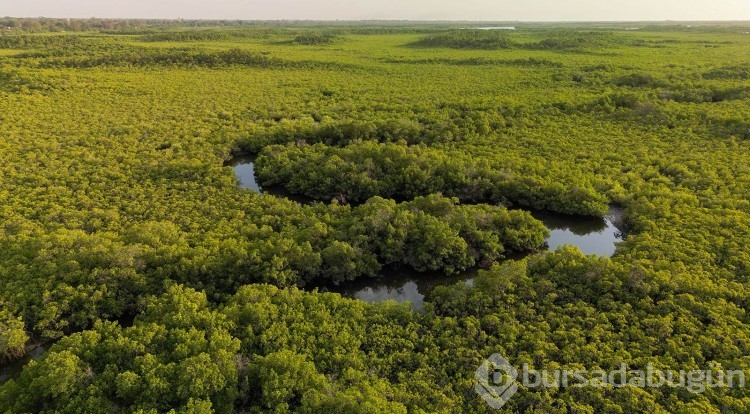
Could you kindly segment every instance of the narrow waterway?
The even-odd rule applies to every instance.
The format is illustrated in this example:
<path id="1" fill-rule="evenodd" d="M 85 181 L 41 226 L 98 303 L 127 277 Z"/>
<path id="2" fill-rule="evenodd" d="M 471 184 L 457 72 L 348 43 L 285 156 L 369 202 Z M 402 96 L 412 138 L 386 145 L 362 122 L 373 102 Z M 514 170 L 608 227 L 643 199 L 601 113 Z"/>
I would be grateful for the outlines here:
<path id="1" fill-rule="evenodd" d="M 51 345 L 41 345 L 36 347 L 31 351 L 27 353 L 22 357 L 9 364 L 0 367 L 0 385 L 11 379 L 16 378 L 19 376 L 24 366 L 32 360 L 36 359 L 43 355 Z"/>
<path id="2" fill-rule="evenodd" d="M 410 302 L 415 309 L 421 309 L 430 292 L 435 286 L 453 284 L 459 282 L 472 283 L 477 270 L 471 270 L 458 275 L 446 276 L 442 274 L 420 273 L 407 269 L 386 270 L 377 278 L 364 278 L 348 283 L 336 286 L 326 286 L 320 290 L 337 292 L 347 297 L 355 298 L 368 302 L 378 302 L 388 300 L 394 300 L 401 303 Z M 531 211 L 532 215 L 543 223 L 550 231 L 550 236 L 546 241 L 548 250 L 553 251 L 564 245 L 573 245 L 586 255 L 612 256 L 615 252 L 617 242 L 623 240 L 623 232 L 617 227 L 621 222 L 622 210 L 613 206 L 605 217 L 601 218 L 566 215 L 543 211 Z M 252 158 L 235 158 L 227 164 L 233 167 L 241 188 L 246 188 L 260 193 L 264 191 L 256 180 Z M 267 193 L 300 201 L 308 201 L 304 197 L 288 194 L 281 189 L 267 189 Z"/>
<path id="3" fill-rule="evenodd" d="M 476 268 L 458 275 L 448 276 L 441 274 L 419 273 L 412 270 L 387 270 L 378 278 L 362 279 L 337 286 L 328 287 L 324 290 L 339 293 L 346 297 L 355 298 L 368 302 L 378 302 L 388 300 L 394 300 L 400 303 L 410 302 L 413 308 L 417 310 L 422 308 L 430 293 L 435 286 L 456 284 L 460 282 L 472 284 L 477 272 Z M 547 239 L 547 249 L 553 251 L 564 245 L 574 245 L 585 254 L 592 254 L 609 257 L 615 252 L 616 243 L 622 240 L 622 232 L 615 226 L 620 223 L 622 211 L 613 207 L 604 219 L 563 215 L 546 212 L 532 212 L 533 216 L 543 222 L 552 235 Z"/>

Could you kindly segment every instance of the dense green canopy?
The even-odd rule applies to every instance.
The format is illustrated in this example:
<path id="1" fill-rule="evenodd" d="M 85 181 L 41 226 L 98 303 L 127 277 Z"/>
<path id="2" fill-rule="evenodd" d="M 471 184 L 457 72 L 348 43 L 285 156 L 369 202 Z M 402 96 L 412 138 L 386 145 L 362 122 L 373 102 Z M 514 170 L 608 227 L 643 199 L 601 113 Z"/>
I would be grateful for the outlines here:
<path id="1" fill-rule="evenodd" d="M 491 33 L 437 26 L 350 26 L 322 27 L 251 25 L 197 29 L 156 22 L 78 22 L 8 20 L 0 44 L 0 360 L 14 360 L 33 342 L 57 341 L 51 349 L 0 388 L 0 412 L 229 412 L 372 413 L 495 412 L 474 391 L 474 371 L 491 353 L 502 353 L 514 366 L 527 363 L 539 369 L 615 369 L 621 365 L 691 371 L 718 366 L 750 374 L 750 224 L 750 38 L 747 25 L 642 28 L 521 25 L 513 32 Z M 699 394 L 680 388 L 521 388 L 504 409 L 520 413 L 725 413 L 750 411 L 749 388 L 710 388 Z M 476 266 L 485 268 L 473 282 L 435 288 L 421 312 L 392 302 L 369 304 L 309 288 L 374 276 L 390 266 L 452 275 Z M 540 253 L 549 231 L 524 208 L 601 217 L 612 203 L 623 207 L 627 236 L 611 259 L 582 255 L 574 246 Z M 236 154 L 255 156 L 259 182 L 318 200 L 307 204 L 241 189 L 227 161 Z M 530 253 L 522 260 L 504 260 L 516 251 Z"/>

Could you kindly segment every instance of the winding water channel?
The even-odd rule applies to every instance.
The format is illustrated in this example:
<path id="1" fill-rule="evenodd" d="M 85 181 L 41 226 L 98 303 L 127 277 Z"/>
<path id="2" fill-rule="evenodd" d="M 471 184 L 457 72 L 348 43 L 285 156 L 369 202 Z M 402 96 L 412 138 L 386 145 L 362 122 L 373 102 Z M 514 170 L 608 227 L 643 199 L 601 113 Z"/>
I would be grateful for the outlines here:
<path id="1" fill-rule="evenodd" d="M 478 270 L 472 269 L 457 275 L 447 276 L 443 274 L 421 273 L 406 269 L 390 270 L 383 270 L 379 278 L 364 278 L 341 285 L 320 287 L 320 291 L 337 292 L 346 297 L 359 299 L 368 302 L 378 302 L 388 300 L 394 300 L 400 303 L 410 302 L 414 309 L 421 309 L 429 296 L 431 290 L 436 286 L 460 283 L 472 284 Z M 615 251 L 616 243 L 622 240 L 622 233 L 615 225 L 620 222 L 621 210 L 613 207 L 605 218 L 580 217 L 539 211 L 531 211 L 533 216 L 544 223 L 551 233 L 547 241 L 548 250 L 554 250 L 563 245 L 575 245 L 585 254 L 593 254 L 610 257 Z M 256 180 L 253 161 L 247 158 L 232 159 L 231 165 L 238 179 L 240 187 L 261 193 L 264 191 Z M 18 376 L 23 366 L 42 355 L 50 345 L 42 345 L 31 351 L 22 358 L 8 365 L 0 367 L 0 384 Z M 299 201 L 305 201 L 304 197 L 287 194 L 281 189 L 274 188 L 267 192 L 274 195 L 286 197 Z M 126 325 L 133 324 L 131 319 Z"/>
<path id="2" fill-rule="evenodd" d="M 399 302 L 410 302 L 415 309 L 421 309 L 430 292 L 435 286 L 453 284 L 460 282 L 471 284 L 477 272 L 476 268 L 452 277 L 441 274 L 421 273 L 404 269 L 395 270 L 386 270 L 377 278 L 365 278 L 341 285 L 323 287 L 320 291 L 330 291 L 339 293 L 346 297 L 355 298 L 368 302 L 378 302 L 386 300 L 395 300 Z M 548 250 L 553 251 L 564 245 L 574 245 L 583 253 L 609 257 L 614 254 L 617 242 L 623 239 L 622 233 L 617 226 L 621 222 L 622 210 L 613 206 L 604 218 L 600 218 L 566 215 L 543 211 L 531 211 L 532 215 L 543 223 L 550 231 L 550 236 L 546 241 Z M 250 159 L 239 158 L 230 163 L 233 167 L 241 188 L 246 188 L 258 192 L 263 192 L 255 177 L 253 164 Z M 288 196 L 281 191 L 274 189 L 268 193 L 279 196 Z"/>

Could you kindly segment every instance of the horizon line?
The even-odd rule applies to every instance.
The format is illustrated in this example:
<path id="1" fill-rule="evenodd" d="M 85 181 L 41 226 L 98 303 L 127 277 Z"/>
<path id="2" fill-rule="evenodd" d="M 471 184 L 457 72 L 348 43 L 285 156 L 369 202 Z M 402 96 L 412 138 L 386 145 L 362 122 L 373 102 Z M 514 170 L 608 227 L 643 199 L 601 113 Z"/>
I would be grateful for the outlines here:
<path id="1" fill-rule="evenodd" d="M 2 19 L 34 19 L 38 20 L 45 19 L 88 20 L 94 19 L 101 20 L 129 20 L 144 21 L 148 20 L 175 21 L 239 22 L 329 22 L 333 23 L 352 22 L 396 22 L 419 23 L 515 23 L 750 23 L 750 20 L 721 19 L 705 20 L 675 20 L 671 19 L 655 20 L 481 20 L 459 19 L 454 20 L 448 19 L 291 19 L 287 18 L 273 19 L 243 19 L 221 18 L 190 18 L 174 17 L 170 18 L 160 17 L 99 17 L 95 16 L 85 17 L 50 16 L 3 16 Z"/>

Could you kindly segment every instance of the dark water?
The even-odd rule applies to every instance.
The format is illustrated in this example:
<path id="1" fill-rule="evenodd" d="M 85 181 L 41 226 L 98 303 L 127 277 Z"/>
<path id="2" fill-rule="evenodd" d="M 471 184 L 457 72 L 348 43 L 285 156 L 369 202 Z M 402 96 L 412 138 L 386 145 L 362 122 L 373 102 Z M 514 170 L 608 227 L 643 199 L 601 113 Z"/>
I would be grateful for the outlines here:
<path id="1" fill-rule="evenodd" d="M 51 345 L 42 345 L 37 347 L 32 351 L 26 354 L 21 358 L 7 365 L 0 367 L 0 384 L 3 384 L 11 379 L 17 378 L 26 364 L 32 360 L 36 359 L 43 355 L 45 351 L 50 347 Z"/>
<path id="2" fill-rule="evenodd" d="M 265 194 L 269 194 L 280 198 L 284 198 L 304 204 L 309 204 L 316 201 L 302 195 L 289 193 L 285 188 L 279 186 L 261 187 L 257 180 L 254 168 L 254 158 L 248 157 L 236 157 L 225 164 L 232 167 L 239 182 L 239 187 L 249 189 L 255 192 Z"/>
<path id="3" fill-rule="evenodd" d="M 58 340 L 54 340 L 42 343 L 38 340 L 32 340 L 40 344 L 20 358 L 8 364 L 0 366 L 0 386 L 11 379 L 17 379 L 20 375 L 23 369 L 31 360 L 35 360 L 39 358 L 55 344 Z M 117 321 L 123 329 L 133 326 L 136 315 L 127 314 L 120 317 Z"/>
<path id="4" fill-rule="evenodd" d="M 474 269 L 457 275 L 448 276 L 439 274 L 420 273 L 410 269 L 384 270 L 378 278 L 363 278 L 340 285 L 320 289 L 321 292 L 334 292 L 339 293 L 346 297 L 359 299 L 369 303 L 380 302 L 391 299 L 400 303 L 411 302 L 413 309 L 421 309 L 433 288 L 437 286 L 444 286 L 459 283 L 473 284 L 473 280 L 478 270 Z"/>
<path id="5" fill-rule="evenodd" d="M 255 175 L 253 158 L 239 157 L 231 160 L 227 164 L 232 166 L 240 184 L 240 188 L 246 188 L 262 194 L 262 189 L 258 183 Z"/>
<path id="6" fill-rule="evenodd" d="M 392 299 L 400 303 L 410 302 L 414 309 L 421 309 L 433 288 L 437 286 L 464 283 L 471 285 L 477 272 L 476 268 L 458 275 L 448 276 L 439 274 L 419 273 L 412 270 L 386 270 L 377 278 L 366 278 L 338 286 L 324 287 L 320 291 L 334 291 L 347 297 L 360 299 L 366 302 L 379 302 Z M 622 210 L 613 207 L 604 219 L 565 215 L 546 212 L 532 212 L 533 216 L 544 223 L 552 234 L 547 241 L 549 250 L 556 250 L 560 245 L 568 244 L 576 246 L 585 254 L 594 254 L 602 256 L 611 256 L 615 251 L 615 242 L 622 240 L 622 233 L 616 226 L 621 222 Z M 253 158 L 236 158 L 226 163 L 233 168 L 242 188 L 247 188 L 259 193 L 263 192 L 255 176 Z M 18 376 L 23 368 L 29 361 L 39 358 L 52 344 L 39 346 L 19 359 L 10 364 L 0 367 L 0 384 Z M 304 197 L 290 195 L 281 189 L 269 188 L 266 192 L 282 197 L 302 200 Z M 133 318 L 129 317 L 119 321 L 123 327 L 132 326 Z"/>
<path id="7" fill-rule="evenodd" d="M 378 302 L 391 299 L 401 302 L 411 302 L 414 309 L 420 309 L 434 286 L 453 284 L 459 282 L 472 283 L 476 270 L 470 271 L 454 276 L 447 276 L 439 274 L 420 273 L 410 270 L 387 270 L 378 278 L 362 279 L 338 286 L 331 286 L 321 289 L 336 292 L 348 297 L 360 299 L 367 302 Z M 613 207 L 603 219 L 599 218 L 565 215 L 541 211 L 531 211 L 533 216 L 544 223 L 551 233 L 547 240 L 548 250 L 553 251 L 563 245 L 574 245 L 583 253 L 609 257 L 614 254 L 617 241 L 622 241 L 622 233 L 616 226 L 621 223 L 622 210 Z M 253 158 L 236 158 L 227 163 L 233 167 L 242 188 L 248 188 L 260 193 L 264 192 L 304 203 L 312 201 L 302 196 L 289 194 L 282 188 L 268 188 L 264 191 L 258 183 L 254 173 Z"/>
<path id="8" fill-rule="evenodd" d="M 394 300 L 400 303 L 409 302 L 415 310 L 421 309 L 435 286 L 454 284 L 460 282 L 472 284 L 478 270 L 474 269 L 458 275 L 448 276 L 439 274 L 419 273 L 409 270 L 384 272 L 380 278 L 362 279 L 338 286 L 329 287 L 328 290 L 339 293 L 346 297 L 355 298 L 371 303 L 389 300 Z M 548 249 L 552 251 L 563 245 L 574 245 L 585 254 L 594 254 L 608 257 L 615 253 L 615 242 L 622 240 L 622 232 L 615 226 L 621 222 L 622 210 L 613 207 L 604 219 L 556 214 L 547 212 L 532 212 L 533 216 L 544 223 L 552 235 L 547 239 Z"/>
<path id="9" fill-rule="evenodd" d="M 616 227 L 622 221 L 622 209 L 613 207 L 603 219 L 598 218 L 564 215 L 546 212 L 532 212 L 533 216 L 544 223 L 546 227 L 550 230 L 551 236 L 547 239 L 548 249 L 552 251 L 565 244 L 576 246 L 582 253 L 610 257 L 615 253 L 615 243 L 622 240 L 622 232 Z"/>

